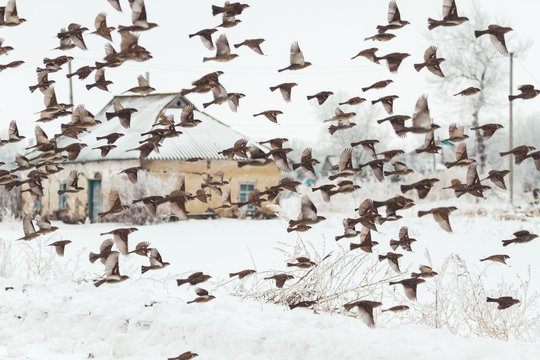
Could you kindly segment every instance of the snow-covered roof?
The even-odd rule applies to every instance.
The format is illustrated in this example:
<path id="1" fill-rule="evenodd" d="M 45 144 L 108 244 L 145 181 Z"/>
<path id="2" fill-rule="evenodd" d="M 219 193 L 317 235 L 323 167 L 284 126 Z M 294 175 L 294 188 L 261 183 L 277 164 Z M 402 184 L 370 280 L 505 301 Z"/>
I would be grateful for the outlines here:
<path id="1" fill-rule="evenodd" d="M 123 160 L 139 158 L 139 151 L 125 151 L 140 146 L 140 141 L 146 139 L 139 134 L 149 131 L 161 113 L 175 115 L 175 122 L 179 122 L 182 109 L 190 101 L 176 93 L 163 93 L 143 96 L 137 95 L 123 95 L 115 96 L 100 112 L 95 115 L 96 119 L 103 122 L 90 129 L 91 133 L 86 133 L 79 136 L 81 142 L 90 145 L 81 151 L 75 162 L 83 162 L 103 160 Z M 211 116 L 194 108 L 194 118 L 202 121 L 194 128 L 176 128 L 183 133 L 177 137 L 165 139 L 159 148 L 159 152 L 154 151 L 149 155 L 148 160 L 178 160 L 199 157 L 205 159 L 226 159 L 219 152 L 226 148 L 233 146 L 234 142 L 245 136 Z M 105 112 L 113 112 L 113 99 L 118 100 L 124 108 L 134 108 L 139 110 L 131 115 L 131 125 L 129 129 L 124 129 L 117 118 L 106 121 Z M 117 147 L 111 150 L 105 158 L 101 157 L 99 150 L 91 150 L 94 147 L 106 144 L 106 140 L 97 141 L 96 137 L 103 136 L 115 132 L 126 134 L 114 143 Z M 256 145 L 264 150 L 263 146 Z"/>

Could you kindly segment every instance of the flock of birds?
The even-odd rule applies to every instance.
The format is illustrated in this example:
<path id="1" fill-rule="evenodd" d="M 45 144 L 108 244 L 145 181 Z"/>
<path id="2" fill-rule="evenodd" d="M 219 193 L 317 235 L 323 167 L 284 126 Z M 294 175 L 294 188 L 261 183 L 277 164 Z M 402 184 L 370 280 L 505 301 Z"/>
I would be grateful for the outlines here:
<path id="1" fill-rule="evenodd" d="M 37 68 L 37 83 L 28 88 L 32 92 L 38 89 L 43 93 L 45 106 L 36 122 L 48 122 L 71 115 L 71 121 L 61 124 L 61 133 L 49 138 L 39 125 L 35 127 L 36 144 L 29 147 L 31 159 L 19 154 L 15 157 L 16 168 L 10 170 L 0 169 L 0 184 L 7 190 L 25 185 L 23 190 L 38 200 L 43 194 L 42 180 L 62 170 L 62 162 L 75 160 L 86 144 L 76 142 L 62 147 L 57 144 L 57 139 L 78 139 L 79 134 L 90 131 L 101 122 L 82 105 L 58 103 L 50 75 L 74 58 L 64 55 L 53 59 L 44 58 L 44 68 Z M 389 176 L 406 176 L 414 171 L 404 163 L 393 159 L 405 153 L 398 149 L 379 152 L 375 148 L 380 141 L 376 139 L 362 139 L 343 150 L 328 179 L 339 181 L 311 188 L 313 192 L 319 191 L 325 201 L 330 202 L 334 196 L 353 192 L 360 187 L 349 180 L 366 168 L 380 181 Z M 117 67 L 128 61 L 145 61 L 152 58 L 151 53 L 138 43 L 138 34 L 159 25 L 148 22 L 144 0 L 129 0 L 133 24 L 116 28 L 121 37 L 120 51 L 114 48 L 111 35 L 115 28 L 107 25 L 105 12 L 97 15 L 93 33 L 108 40 L 103 61 L 80 68 L 67 76 L 83 80 L 95 71 L 95 82 L 85 86 L 105 90 L 112 83 L 105 78 L 105 69 Z M 183 177 L 176 189 L 166 196 L 155 195 L 137 199 L 133 203 L 141 203 L 150 215 L 155 216 L 160 205 L 168 203 L 180 219 L 187 219 L 186 202 L 196 200 L 206 203 L 213 193 L 222 197 L 222 205 L 215 210 L 253 205 L 260 208 L 263 202 L 273 201 L 283 190 L 295 192 L 300 182 L 286 175 L 279 183 L 263 191 L 252 190 L 245 202 L 232 203 L 230 188 L 224 188 L 228 183 L 221 171 L 205 177 L 195 195 L 186 191 Z M 262 166 L 274 162 L 285 174 L 300 169 L 307 178 L 317 180 L 315 166 L 321 162 L 313 157 L 310 147 L 304 150 L 298 163 L 287 158 L 292 149 L 283 146 L 289 139 L 274 138 L 259 143 L 268 145 L 269 151 L 241 139 L 219 153 L 230 159 L 238 158 L 238 166 Z M 370 252 L 378 243 L 371 240 L 371 232 L 384 223 L 401 219 L 399 211 L 416 206 L 414 201 L 401 194 L 383 201 L 364 200 L 356 210 L 359 217 L 343 219 L 344 234 L 336 236 L 335 240 L 359 238 L 359 243 L 351 242 L 350 248 Z M 99 261 L 105 265 L 105 276 L 94 283 L 96 287 L 106 283 L 117 283 L 130 278 L 119 273 L 119 255 L 135 254 L 149 258 L 149 265 L 141 268 L 141 273 L 166 267 L 169 263 L 162 260 L 160 253 L 147 242 L 139 242 L 132 251 L 128 245 L 128 237 L 137 228 L 119 228 L 103 234 L 113 236 L 101 244 L 98 253 L 90 253 L 90 262 Z M 501 189 L 506 189 L 504 178 L 510 171 L 491 170 L 484 179 L 480 179 L 475 161 L 467 155 L 465 127 L 451 124 L 446 142 L 458 143 L 455 162 L 446 162 L 446 168 L 467 167 L 466 180 L 454 179 L 445 189 L 453 190 L 457 198 L 466 194 L 481 198 L 489 187 L 483 183 L 488 180 Z M 433 134 L 440 127 L 432 122 L 427 97 L 422 95 L 418 100 L 412 116 L 393 114 L 393 103 L 399 96 L 389 95 L 373 100 L 372 104 L 381 103 L 389 116 L 376 122 L 390 124 L 398 137 L 405 137 L 408 133 L 425 135 L 424 146 L 415 152 L 438 153 L 441 149 Z M 238 17 L 250 5 L 227 2 L 222 6 L 212 6 L 212 15 L 222 15 L 222 24 L 193 33 L 189 37 L 199 37 L 206 48 L 217 50 L 214 57 L 204 57 L 203 61 L 228 62 L 240 55 L 232 53 L 225 32 L 214 42 L 212 36 L 220 28 L 231 28 L 240 23 Z M 142 159 L 158 149 L 165 139 L 182 135 L 177 128 L 197 126 L 201 121 L 194 117 L 194 105 L 183 107 L 179 122 L 175 123 L 173 115 L 161 116 L 152 129 L 142 135 L 141 146 L 127 151 L 139 151 Z M 227 92 L 218 80 L 223 71 L 214 71 L 192 82 L 192 88 L 182 90 L 182 95 L 213 92 L 213 100 L 202 106 L 227 103 L 235 112 L 244 94 Z M 287 231 L 307 231 L 324 219 L 307 195 L 302 195 L 299 218 L 288 221 Z M 365 40 L 389 41 L 397 36 L 388 31 L 396 31 L 410 23 L 402 19 L 395 0 L 390 0 L 388 10 L 388 24 L 377 26 L 377 33 Z M 87 49 L 83 34 L 89 29 L 77 24 L 70 24 L 56 35 L 61 43 L 56 49 L 64 52 L 74 48 Z M 46 218 L 27 214 L 23 218 L 24 240 L 30 240 L 57 230 Z M 377 64 L 385 60 L 390 73 L 397 73 L 402 62 L 409 54 L 396 52 L 378 56 L 376 47 L 361 50 L 354 58 L 363 57 Z M 428 19 L 428 28 L 458 26 L 469 19 L 458 15 L 455 0 L 443 0 L 443 18 L 439 20 Z M 402 285 L 408 298 L 415 301 L 417 285 L 438 274 L 427 266 L 421 264 L 419 273 L 412 273 L 410 278 L 389 283 Z M 511 28 L 490 24 L 487 29 L 474 32 L 474 37 L 489 35 L 496 50 L 503 54 L 508 54 L 504 36 Z M 438 57 L 435 45 L 425 51 L 423 62 L 413 65 L 418 72 L 425 68 L 436 76 L 445 77 L 441 65 L 445 59 Z M 333 117 L 325 121 L 333 124 L 328 128 L 330 134 L 354 127 L 355 111 L 345 112 L 338 106 Z M 451 232 L 450 214 L 458 208 L 450 206 L 417 211 L 419 217 L 431 214 L 442 229 Z M 540 151 L 532 152 L 535 147 L 523 145 L 499 154 L 513 156 L 517 166 L 530 157 L 540 171 Z M 373 308 L 383 305 L 377 301 L 360 300 L 343 305 L 349 311 L 356 307 L 367 324 L 374 327 Z M 6 7 L 0 7 L 0 26 L 18 26 L 26 20 L 18 16 L 15 0 L 9 0 Z M 123 107 L 119 100 L 114 99 L 114 112 L 106 112 L 106 121 L 116 118 L 124 128 L 129 129 L 132 114 L 138 109 Z M 277 71 L 298 71 L 311 65 L 305 58 L 297 43 L 291 45 L 289 65 Z M 403 194 L 416 190 L 419 199 L 424 199 L 439 179 L 428 178 L 400 187 Z M 412 251 L 413 238 L 409 237 L 407 227 L 401 227 L 398 240 L 390 240 L 392 250 Z M 105 158 L 123 133 L 112 133 L 95 139 L 107 143 L 93 148 Z M 98 215 L 102 217 L 121 213 L 128 208 L 117 194 L 111 197 L 110 209 Z M 503 246 L 528 242 L 539 236 L 524 230 L 514 232 L 514 239 L 503 240 Z M 74 193 L 84 189 L 78 185 L 78 172 L 70 171 L 65 188 L 58 193 Z M 185 279 L 178 279 L 177 284 L 199 285 L 212 277 L 197 271 Z M 521 85 L 519 95 L 510 96 L 509 100 L 535 98 L 540 92 L 531 85 Z M 145 95 L 155 90 L 144 77 L 138 76 L 138 85 L 125 91 Z M 353 167 L 352 152 L 358 145 L 374 159 Z M 259 54 L 264 54 L 261 48 L 264 39 L 248 39 L 233 46 L 237 49 L 244 46 Z M 400 273 L 399 259 L 403 254 L 389 252 L 379 255 L 379 261 L 387 260 L 393 270 Z M 279 89 L 285 101 L 291 101 L 291 91 L 298 83 L 290 82 L 270 87 L 271 92 Z M 19 134 L 16 122 L 11 121 L 8 140 L 1 140 L 1 145 L 16 143 L 25 138 Z M 501 310 L 520 302 L 509 295 L 498 298 L 488 298 L 487 302 L 496 302 Z M 503 125 L 486 124 L 470 130 L 480 131 L 486 141 Z M 318 265 L 306 257 L 300 257 L 286 266 L 307 269 Z M 215 298 L 208 291 L 197 287 L 196 298 L 188 303 L 206 302 Z M 285 272 L 266 278 L 274 281 L 279 289 L 294 276 Z M 321 105 L 334 93 L 328 90 L 307 97 Z M 133 184 L 144 167 L 133 167 L 122 171 Z M 252 116 L 263 116 L 274 123 L 282 112 L 278 110 L 266 110 Z M 365 102 L 366 98 L 354 97 L 340 102 L 340 106 L 354 106 Z M 393 80 L 381 80 L 362 90 L 385 89 Z M 481 260 L 505 263 L 510 256 L 498 253 Z M 51 243 L 62 257 L 69 239 Z M 461 96 L 473 96 L 481 90 L 472 86 L 455 94 Z M 316 300 L 307 300 L 288 305 L 292 308 L 313 306 Z M 229 274 L 241 279 L 256 271 L 247 269 Z M 13 49 L 0 40 L 0 54 L 6 54 Z M 402 311 L 408 309 L 408 305 L 399 305 L 382 311 Z M 120 0 L 108 0 L 115 10 L 122 11 Z M 21 60 L 0 66 L 0 70 L 21 65 Z M 388 162 L 394 167 L 392 171 L 383 169 Z M 25 172 L 26 179 L 19 178 L 20 172 Z M 188 359 L 191 354 L 173 359 Z M 384 217 L 378 212 L 385 207 Z M 200 161 L 199 157 L 187 160 Z"/>

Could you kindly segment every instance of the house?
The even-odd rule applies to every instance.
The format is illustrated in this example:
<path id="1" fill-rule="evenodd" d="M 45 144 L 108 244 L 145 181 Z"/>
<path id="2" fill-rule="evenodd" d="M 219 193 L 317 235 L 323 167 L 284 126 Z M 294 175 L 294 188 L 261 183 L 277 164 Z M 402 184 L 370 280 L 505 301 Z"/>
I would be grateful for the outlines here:
<path id="1" fill-rule="evenodd" d="M 138 147 L 143 138 L 140 134 L 150 130 L 161 114 L 173 114 L 177 123 L 183 107 L 190 103 L 177 93 L 163 93 L 161 94 L 116 96 L 94 117 L 102 123 L 93 127 L 90 132 L 79 135 L 80 142 L 87 144 L 75 161 L 62 163 L 63 170 L 50 176 L 43 181 L 44 194 L 36 204 L 26 192 L 23 201 L 23 210 L 27 213 L 38 212 L 53 219 L 59 219 L 69 222 L 84 222 L 87 218 L 92 222 L 100 221 L 98 214 L 109 209 L 110 194 L 117 190 L 123 203 L 130 205 L 132 201 L 143 196 L 156 195 L 164 196 L 177 188 L 179 177 L 185 176 L 186 191 L 194 194 L 203 181 L 203 175 L 223 171 L 231 191 L 232 202 L 245 201 L 251 189 L 263 190 L 279 182 L 282 173 L 273 162 L 263 166 L 239 166 L 236 158 L 230 160 L 217 153 L 246 137 L 211 116 L 195 109 L 194 116 L 202 122 L 191 128 L 177 128 L 183 133 L 179 136 L 165 139 L 158 152 L 154 151 L 145 159 L 139 159 L 139 151 L 125 151 Z M 125 130 L 116 118 L 106 121 L 105 112 L 112 112 L 114 98 L 118 100 L 124 108 L 135 108 L 139 111 L 131 115 L 131 127 Z M 197 200 L 189 201 L 186 207 L 191 216 L 210 214 L 213 208 L 221 205 L 221 197 L 213 193 L 207 204 Z M 126 134 L 114 143 L 117 147 L 113 149 L 103 159 L 99 149 L 91 149 L 97 146 L 106 144 L 106 140 L 97 141 L 96 137 L 109 134 L 114 132 Z M 65 188 L 68 175 L 71 170 L 79 171 L 78 185 L 85 188 L 79 192 L 59 195 L 57 191 Z M 147 170 L 139 172 L 139 182 L 134 186 L 121 171 L 135 166 L 142 166 Z M 245 206 L 239 210 L 218 211 L 220 216 L 238 216 L 238 212 L 253 211 L 255 207 Z M 57 146 L 69 144 L 77 140 L 60 138 Z M 168 213 L 167 204 L 162 204 L 158 212 Z M 200 157 L 199 161 L 186 161 Z M 268 150 L 259 145 L 262 150 Z"/>

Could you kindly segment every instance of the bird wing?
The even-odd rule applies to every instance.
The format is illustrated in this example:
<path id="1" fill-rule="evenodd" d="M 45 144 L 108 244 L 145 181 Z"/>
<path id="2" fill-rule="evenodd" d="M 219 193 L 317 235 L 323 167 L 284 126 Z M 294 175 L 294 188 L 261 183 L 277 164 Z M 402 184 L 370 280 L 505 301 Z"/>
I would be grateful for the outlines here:
<path id="1" fill-rule="evenodd" d="M 144 77 L 145 76 L 139 75 L 137 78 L 138 83 L 139 87 L 148 87 L 150 86 L 148 82 Z"/>
<path id="2" fill-rule="evenodd" d="M 180 119 L 181 123 L 191 121 L 194 119 L 194 114 L 193 112 L 194 108 L 193 104 L 189 104 L 185 106 L 184 107 L 182 110 Z"/>
<path id="3" fill-rule="evenodd" d="M 305 60 L 302 51 L 300 50 L 298 42 L 294 42 L 291 46 L 290 57 L 290 64 L 293 65 L 304 65 Z"/>
<path id="4" fill-rule="evenodd" d="M 447 209 L 440 209 L 439 211 L 433 212 L 433 216 L 436 221 L 445 231 L 452 232 L 452 230 L 451 226 L 449 222 L 449 210 Z"/>
<path id="5" fill-rule="evenodd" d="M 399 238 L 400 240 L 407 239 L 409 238 L 408 231 L 408 227 L 406 226 L 404 226 L 400 228 L 399 234 Z"/>
<path id="6" fill-rule="evenodd" d="M 106 276 L 108 277 L 114 275 L 119 275 L 119 268 L 118 261 L 119 253 L 115 251 L 110 253 L 105 263 L 105 268 Z"/>
<path id="7" fill-rule="evenodd" d="M 412 120 L 413 124 L 413 127 L 430 128 L 431 124 L 430 114 L 429 109 L 428 103 L 426 95 L 422 95 L 417 101 L 415 108 L 415 112 L 414 112 Z"/>
<path id="8" fill-rule="evenodd" d="M 104 69 L 102 68 L 100 69 L 98 69 L 95 74 L 95 83 L 105 81 Z"/>
<path id="9" fill-rule="evenodd" d="M 373 172 L 376 178 L 380 181 L 384 180 L 383 169 L 384 162 L 381 160 L 374 160 L 369 163 L 369 165 Z"/>
<path id="10" fill-rule="evenodd" d="M 342 172 L 346 170 L 350 170 L 353 168 L 351 154 L 352 156 L 352 148 L 348 148 L 344 149 L 340 156 L 338 166 L 339 171 Z"/>
<path id="11" fill-rule="evenodd" d="M 530 232 L 526 230 L 522 230 L 517 232 L 516 232 L 513 234 L 514 236 L 519 237 L 525 236 L 530 234 Z"/>
<path id="12" fill-rule="evenodd" d="M 399 10 L 397 6 L 397 4 L 394 0 L 389 2 L 388 13 L 387 19 L 388 23 L 399 22 L 401 21 L 400 14 Z"/>
<path id="13" fill-rule="evenodd" d="M 9 129 L 9 139 L 17 139 L 19 138 L 19 134 L 16 122 L 17 121 L 13 120 L 10 122 Z"/>
<path id="14" fill-rule="evenodd" d="M 464 159 L 468 159 L 468 157 L 466 145 L 465 143 L 460 143 L 457 148 L 456 151 L 456 160 L 459 161 Z"/>
<path id="15" fill-rule="evenodd" d="M 100 246 L 100 250 L 99 248 L 100 253 L 104 253 L 105 252 L 110 251 L 113 245 L 113 240 L 111 239 L 105 239 Z"/>
<path id="16" fill-rule="evenodd" d="M 392 163 L 393 166 L 396 171 L 404 171 L 408 169 L 405 163 L 396 161 Z"/>
<path id="17" fill-rule="evenodd" d="M 25 215 L 23 218 L 23 229 L 25 236 L 31 235 L 32 234 L 36 232 L 32 221 L 32 216 L 30 215 Z"/>
<path id="18" fill-rule="evenodd" d="M 525 84 L 518 87 L 518 90 L 522 92 L 523 93 L 524 93 L 535 90 L 534 89 L 534 86 L 529 84 Z"/>
<path id="19" fill-rule="evenodd" d="M 103 11 L 96 16 L 96 17 L 94 25 L 96 29 L 97 30 L 98 30 L 103 27 L 106 27 L 106 15 Z"/>
<path id="20" fill-rule="evenodd" d="M 310 148 L 306 148 L 302 153 L 301 158 L 301 162 L 304 162 L 310 160 L 312 157 L 312 149 Z"/>
<path id="21" fill-rule="evenodd" d="M 443 19 L 452 18 L 457 17 L 457 9 L 456 7 L 455 0 L 444 0 L 443 5 L 443 12 L 442 10 Z"/>
<path id="22" fill-rule="evenodd" d="M 151 249 L 150 250 L 149 255 L 150 265 L 153 266 L 162 266 L 163 261 L 162 260 L 161 256 L 157 249 L 153 248 Z"/>
<path id="23" fill-rule="evenodd" d="M 301 219 L 317 220 L 317 210 L 315 206 L 311 200 L 305 195 L 304 195 L 301 200 Z"/>
<path id="24" fill-rule="evenodd" d="M 220 84 L 217 85 L 212 87 L 212 92 L 214 99 L 214 100 L 223 98 L 227 97 L 227 92 L 225 88 Z"/>
<path id="25" fill-rule="evenodd" d="M 416 301 L 417 299 L 417 295 L 416 297 L 417 291 L 417 285 L 416 283 L 412 283 L 412 284 L 403 285 L 404 291 L 405 294 L 408 299 L 412 301 Z"/>
<path id="26" fill-rule="evenodd" d="M 108 1 L 112 7 L 116 10 L 120 12 L 122 11 L 121 6 L 119 0 L 108 0 Z"/>
<path id="27" fill-rule="evenodd" d="M 433 59 L 436 59 L 436 55 L 437 47 L 435 46 L 431 46 L 427 48 L 424 54 L 424 61 L 426 61 L 426 62 Z"/>
<path id="28" fill-rule="evenodd" d="M 394 99 L 393 96 L 388 96 L 381 99 L 381 103 L 383 106 L 383 107 L 388 114 L 392 114 L 393 112 L 393 103 Z"/>
<path id="29" fill-rule="evenodd" d="M 77 187 L 78 173 L 76 170 L 71 170 L 68 176 L 67 183 L 68 185 L 73 187 Z"/>
<path id="30" fill-rule="evenodd" d="M 230 53 L 230 47 L 227 38 L 225 34 L 221 34 L 219 38 L 216 41 L 216 56 L 220 56 L 229 55 Z"/>
<path id="31" fill-rule="evenodd" d="M 477 164 L 473 163 L 474 164 L 469 165 L 467 172 L 466 183 L 467 186 L 478 186 L 480 185 L 480 181 L 477 170 Z"/>
<path id="32" fill-rule="evenodd" d="M 120 112 L 124 108 L 117 99 L 114 99 L 113 102 L 114 111 L 116 112 Z"/>
<path id="33" fill-rule="evenodd" d="M 430 146 L 430 144 L 434 142 L 434 132 L 433 130 L 426 133 L 424 143 L 424 148 L 426 148 Z"/>
<path id="34" fill-rule="evenodd" d="M 39 144 L 48 144 L 50 143 L 48 137 L 44 131 L 38 126 L 35 127 L 35 131 L 36 143 Z"/>
<path id="35" fill-rule="evenodd" d="M 492 32 L 490 35 L 490 39 L 492 43 L 498 52 L 504 55 L 508 55 L 508 51 L 506 47 L 505 38 L 503 33 L 499 32 L 498 32 L 494 34 Z"/>

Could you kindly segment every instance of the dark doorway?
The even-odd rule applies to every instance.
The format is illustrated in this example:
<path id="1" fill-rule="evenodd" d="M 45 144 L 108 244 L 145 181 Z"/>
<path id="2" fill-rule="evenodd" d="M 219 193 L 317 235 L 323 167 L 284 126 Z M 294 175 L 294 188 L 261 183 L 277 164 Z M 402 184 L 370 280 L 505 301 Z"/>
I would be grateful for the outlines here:
<path id="1" fill-rule="evenodd" d="M 88 179 L 89 199 L 88 203 L 89 209 L 89 218 L 92 223 L 99 222 L 99 217 L 98 215 L 101 211 L 102 198 L 101 183 L 101 179 L 93 179 L 89 180 Z"/>

